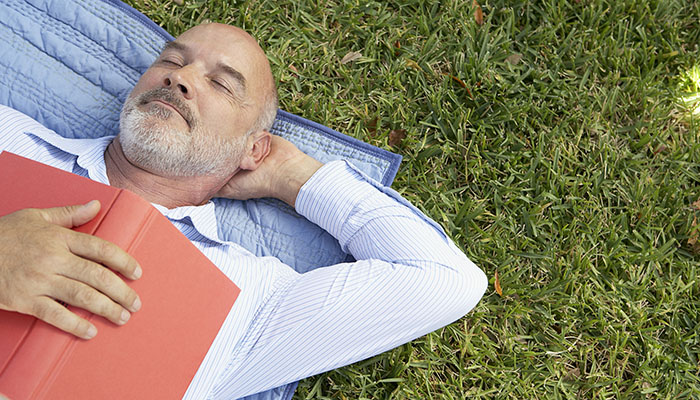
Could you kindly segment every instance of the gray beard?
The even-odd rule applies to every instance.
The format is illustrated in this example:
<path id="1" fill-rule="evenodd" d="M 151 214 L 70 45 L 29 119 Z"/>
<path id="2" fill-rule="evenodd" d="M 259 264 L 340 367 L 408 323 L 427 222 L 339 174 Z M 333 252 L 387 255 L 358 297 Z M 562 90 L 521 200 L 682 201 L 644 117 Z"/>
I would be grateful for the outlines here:
<path id="1" fill-rule="evenodd" d="M 119 141 L 123 151 L 128 160 L 139 167 L 160 175 L 186 177 L 222 174 L 234 171 L 239 165 L 245 148 L 246 136 L 224 138 L 203 128 L 193 116 L 186 104 L 173 96 L 169 90 L 164 88 L 148 91 L 126 101 L 120 115 L 120 128 Z M 167 121 L 175 111 L 159 105 L 152 105 L 145 111 L 139 110 L 138 105 L 154 98 L 161 98 L 174 105 L 182 112 L 190 126 L 190 132 L 180 130 L 168 127 Z"/>

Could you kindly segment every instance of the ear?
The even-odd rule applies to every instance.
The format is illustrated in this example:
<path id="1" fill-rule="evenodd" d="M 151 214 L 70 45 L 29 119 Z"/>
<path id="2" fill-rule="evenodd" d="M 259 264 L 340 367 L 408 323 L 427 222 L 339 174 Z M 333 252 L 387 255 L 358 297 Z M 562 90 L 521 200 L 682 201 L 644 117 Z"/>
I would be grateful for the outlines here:
<path id="1" fill-rule="evenodd" d="M 246 152 L 240 163 L 240 169 L 247 170 L 255 170 L 261 165 L 270 152 L 271 135 L 268 131 L 262 130 L 255 133 L 251 134 L 246 143 Z"/>

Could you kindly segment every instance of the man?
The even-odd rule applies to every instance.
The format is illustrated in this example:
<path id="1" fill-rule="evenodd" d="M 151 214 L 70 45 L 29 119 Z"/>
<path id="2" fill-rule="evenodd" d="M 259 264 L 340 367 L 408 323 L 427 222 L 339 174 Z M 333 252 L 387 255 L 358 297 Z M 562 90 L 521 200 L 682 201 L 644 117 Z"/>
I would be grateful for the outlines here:
<path id="1" fill-rule="evenodd" d="M 135 193 L 154 204 L 242 290 L 186 394 L 187 398 L 239 398 L 375 355 L 425 334 L 460 318 L 478 302 L 486 287 L 486 277 L 430 221 L 403 200 L 388 194 L 340 160 L 324 165 L 301 152 L 289 142 L 268 133 L 277 108 L 275 86 L 266 57 L 253 38 L 238 28 L 217 24 L 194 27 L 169 44 L 136 85 L 123 107 L 118 138 L 73 140 L 61 138 L 26 117 L 6 108 L 0 108 L 0 147 Z M 85 205 L 42 210 L 25 210 L 0 218 L 0 308 L 30 314 L 84 339 L 96 336 L 96 328 L 58 304 L 62 300 L 124 325 L 141 306 L 140 298 L 114 271 L 134 280 L 147 273 L 129 255 L 106 241 L 69 230 L 95 217 L 100 205 L 93 201 Z M 359 261 L 335 265 L 300 274 L 274 258 L 258 258 L 233 243 L 221 242 L 215 231 L 212 198 L 218 196 L 240 199 L 274 196 L 295 207 L 297 211 L 332 234 Z"/>

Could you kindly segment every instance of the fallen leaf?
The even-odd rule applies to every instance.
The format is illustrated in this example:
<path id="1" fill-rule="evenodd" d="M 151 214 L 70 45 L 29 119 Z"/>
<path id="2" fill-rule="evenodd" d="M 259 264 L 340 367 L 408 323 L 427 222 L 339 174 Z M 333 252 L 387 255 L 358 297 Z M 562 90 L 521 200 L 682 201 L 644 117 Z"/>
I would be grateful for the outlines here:
<path id="1" fill-rule="evenodd" d="M 401 47 L 401 45 L 399 41 L 397 40 L 394 44 L 394 46 L 398 49 L 402 48 Z"/>
<path id="2" fill-rule="evenodd" d="M 184 4 L 184 0 L 173 0 L 174 3 L 181 6 L 182 5 Z"/>
<path id="3" fill-rule="evenodd" d="M 502 291 L 499 278 L 498 272 L 496 269 L 494 277 L 494 287 L 497 294 L 501 297 L 502 297 Z"/>
<path id="4" fill-rule="evenodd" d="M 378 117 L 376 117 L 370 121 L 367 125 L 368 130 L 370 134 L 375 134 L 377 129 Z"/>
<path id="5" fill-rule="evenodd" d="M 521 54 L 515 53 L 517 54 L 512 54 L 512 55 L 506 58 L 506 62 L 510 63 L 511 64 L 516 65 L 521 61 L 523 57 L 522 54 Z"/>
<path id="6" fill-rule="evenodd" d="M 572 369 L 568 369 L 568 370 L 565 376 L 565 379 L 570 381 L 574 381 L 580 378 L 581 374 L 580 369 L 576 367 Z"/>
<path id="7" fill-rule="evenodd" d="M 665 145 L 661 145 L 654 151 L 653 155 L 655 156 L 661 152 L 665 151 L 667 149 Z"/>
<path id="8" fill-rule="evenodd" d="M 690 246 L 693 247 L 698 243 L 698 236 L 697 223 L 697 219 L 695 216 L 692 223 L 691 224 L 691 233 L 687 241 Z"/>
<path id="9" fill-rule="evenodd" d="M 360 52 L 351 51 L 344 56 L 341 61 L 341 64 L 346 64 L 350 62 L 354 61 L 363 56 Z"/>
<path id="10" fill-rule="evenodd" d="M 693 203 L 691 205 L 692 208 L 698 211 L 700 211 L 700 198 Z"/>
<path id="11" fill-rule="evenodd" d="M 294 74 L 299 75 L 299 73 L 295 66 L 292 64 L 291 63 L 288 67 Z"/>
<path id="12" fill-rule="evenodd" d="M 398 129 L 390 131 L 389 135 L 388 144 L 392 146 L 399 146 L 405 138 L 406 136 L 406 130 L 404 129 Z"/>
<path id="13" fill-rule="evenodd" d="M 687 242 L 691 248 L 696 254 L 700 254 L 700 228 L 698 227 L 697 218 L 695 215 L 691 224 L 691 230 Z M 691 204 L 691 208 L 696 211 L 700 211 L 700 199 Z"/>
<path id="14" fill-rule="evenodd" d="M 483 17 L 483 12 L 480 6 L 476 0 L 473 0 L 474 13 L 475 21 L 478 25 L 482 26 L 484 22 Z"/>

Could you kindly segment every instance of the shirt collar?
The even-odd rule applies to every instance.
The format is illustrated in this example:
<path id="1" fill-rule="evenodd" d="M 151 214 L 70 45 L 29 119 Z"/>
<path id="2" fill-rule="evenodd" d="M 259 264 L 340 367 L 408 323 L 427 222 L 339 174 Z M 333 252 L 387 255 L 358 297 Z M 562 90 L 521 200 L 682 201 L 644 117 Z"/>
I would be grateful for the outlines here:
<path id="1" fill-rule="evenodd" d="M 158 204 L 153 204 L 155 208 L 159 210 L 162 214 L 172 221 L 178 221 L 189 220 L 193 227 L 202 235 L 209 240 L 221 244 L 225 243 L 220 238 L 218 232 L 218 226 L 215 211 L 215 207 L 214 202 L 210 201 L 205 204 L 198 206 L 183 206 L 170 209 Z"/>
<path id="2" fill-rule="evenodd" d="M 116 136 L 109 136 L 87 139 L 76 139 L 66 138 L 52 133 L 41 132 L 27 132 L 62 151 L 77 157 L 76 162 L 79 166 L 87 171 L 90 178 L 104 184 L 109 184 L 104 157 L 105 150 Z M 152 203 L 155 208 L 172 221 L 180 221 L 188 219 L 196 230 L 208 240 L 218 243 L 223 243 L 218 234 L 214 202 L 210 201 L 200 206 L 185 206 L 169 209 L 158 204 Z"/>
<path id="3" fill-rule="evenodd" d="M 56 134 L 51 131 L 37 131 L 35 132 L 27 132 L 54 147 L 66 153 L 76 156 L 76 162 L 79 166 L 87 171 L 90 178 L 104 184 L 109 184 L 104 159 L 104 152 L 115 136 L 108 136 L 96 138 L 74 139 L 76 138 L 66 138 Z"/>

